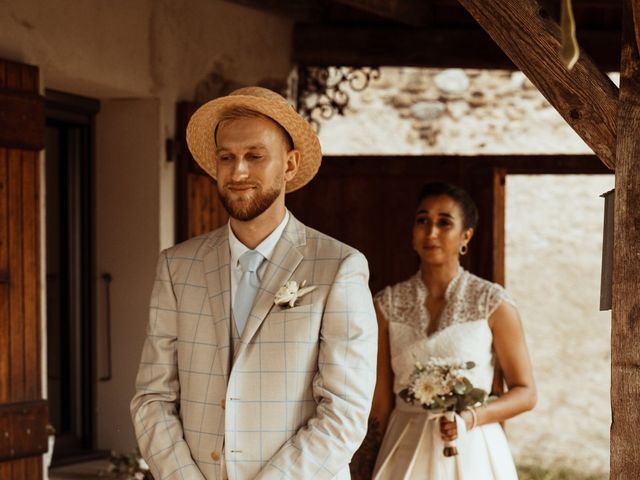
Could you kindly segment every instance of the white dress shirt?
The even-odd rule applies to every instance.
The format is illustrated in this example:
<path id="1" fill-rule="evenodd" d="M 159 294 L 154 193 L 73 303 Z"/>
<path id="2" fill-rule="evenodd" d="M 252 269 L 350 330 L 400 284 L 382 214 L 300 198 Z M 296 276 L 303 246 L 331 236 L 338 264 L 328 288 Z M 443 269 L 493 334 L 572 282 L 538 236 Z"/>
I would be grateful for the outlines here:
<path id="1" fill-rule="evenodd" d="M 229 221 L 228 225 L 230 253 L 230 273 L 231 295 L 231 305 L 233 305 L 236 291 L 243 273 L 239 261 L 240 256 L 250 249 L 237 238 L 232 230 Z M 269 260 L 274 252 L 277 243 L 280 239 L 288 221 L 290 216 L 287 209 L 285 215 L 281 222 L 255 249 L 262 254 L 265 260 Z M 262 281 L 262 275 L 266 268 L 267 262 L 263 261 L 257 272 L 258 278 Z"/>

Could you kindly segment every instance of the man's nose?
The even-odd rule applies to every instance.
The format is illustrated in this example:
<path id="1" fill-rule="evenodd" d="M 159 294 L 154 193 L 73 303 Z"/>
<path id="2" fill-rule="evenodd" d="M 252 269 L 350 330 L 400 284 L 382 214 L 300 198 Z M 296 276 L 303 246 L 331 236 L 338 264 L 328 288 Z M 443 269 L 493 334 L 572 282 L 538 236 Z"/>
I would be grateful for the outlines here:
<path id="1" fill-rule="evenodd" d="M 233 165 L 232 178 L 235 181 L 242 180 L 248 176 L 248 163 L 244 158 L 240 157 L 236 159 Z"/>

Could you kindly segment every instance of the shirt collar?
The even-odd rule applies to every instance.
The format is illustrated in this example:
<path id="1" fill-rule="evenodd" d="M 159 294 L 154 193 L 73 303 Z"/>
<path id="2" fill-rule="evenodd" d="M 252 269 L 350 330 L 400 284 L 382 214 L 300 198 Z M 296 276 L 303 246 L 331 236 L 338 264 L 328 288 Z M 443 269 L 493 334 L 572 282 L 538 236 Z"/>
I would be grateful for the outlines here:
<path id="1" fill-rule="evenodd" d="M 286 210 L 284 218 L 280 223 L 255 249 L 257 251 L 262 254 L 265 259 L 269 260 L 273 253 L 277 243 L 280 239 L 290 217 L 288 210 Z M 230 257 L 231 265 L 235 268 L 239 268 L 238 260 L 242 254 L 250 250 L 247 246 L 242 243 L 235 235 L 230 226 L 230 222 L 228 222 L 229 241 L 230 251 Z"/>

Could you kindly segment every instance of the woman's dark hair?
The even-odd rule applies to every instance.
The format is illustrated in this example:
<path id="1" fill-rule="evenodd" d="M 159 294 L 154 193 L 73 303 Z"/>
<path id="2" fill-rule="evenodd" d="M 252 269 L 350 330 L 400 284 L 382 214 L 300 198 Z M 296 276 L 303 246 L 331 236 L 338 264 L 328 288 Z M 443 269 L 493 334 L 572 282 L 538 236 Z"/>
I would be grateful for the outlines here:
<path id="1" fill-rule="evenodd" d="M 431 197 L 445 195 L 453 199 L 458 204 L 462 211 L 463 217 L 463 225 L 464 229 L 475 228 L 478 222 L 478 210 L 475 203 L 467 192 L 463 189 L 457 186 L 444 182 L 430 182 L 423 186 L 418 199 L 418 205 L 426 198 Z"/>

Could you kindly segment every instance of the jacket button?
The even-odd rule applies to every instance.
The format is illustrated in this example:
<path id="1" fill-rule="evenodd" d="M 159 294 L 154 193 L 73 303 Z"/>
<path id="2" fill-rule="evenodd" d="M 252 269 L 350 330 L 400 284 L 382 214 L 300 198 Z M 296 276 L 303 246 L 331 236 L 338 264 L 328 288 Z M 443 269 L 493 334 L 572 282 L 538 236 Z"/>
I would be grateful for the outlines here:
<path id="1" fill-rule="evenodd" d="M 219 461 L 221 457 L 219 452 L 215 451 L 211 452 L 211 457 L 213 461 Z"/>
<path id="2" fill-rule="evenodd" d="M 226 407 L 226 399 L 222 399 L 220 402 L 220 407 L 224 410 Z"/>

